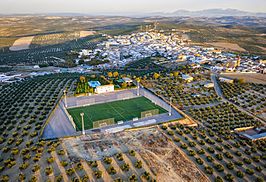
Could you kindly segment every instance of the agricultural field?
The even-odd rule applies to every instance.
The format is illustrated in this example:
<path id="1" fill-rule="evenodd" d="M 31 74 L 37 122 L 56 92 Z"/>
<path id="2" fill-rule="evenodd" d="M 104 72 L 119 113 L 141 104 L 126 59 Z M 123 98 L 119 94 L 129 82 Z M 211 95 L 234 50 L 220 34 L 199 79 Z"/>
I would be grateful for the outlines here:
<path id="1" fill-rule="evenodd" d="M 74 40 L 79 38 L 80 37 L 79 32 L 66 32 L 62 33 L 51 34 L 43 35 L 39 35 L 34 37 L 30 46 L 31 49 L 38 48 L 40 47 L 52 45 L 66 43 L 66 42 Z"/>
<path id="2" fill-rule="evenodd" d="M 60 143 L 56 142 L 43 141 L 38 137 L 42 134 L 42 129 L 49 115 L 59 100 L 62 94 L 62 89 L 67 88 L 71 89 L 73 87 L 73 83 L 78 76 L 74 74 L 72 75 L 55 75 L 39 77 L 25 80 L 24 81 L 0 86 L 1 109 L 0 114 L 0 145 L 1 149 L 0 162 L 0 181 L 18 181 L 22 180 L 33 181 L 45 181 L 49 179 L 49 174 L 53 173 L 53 170 L 59 170 L 58 168 L 54 168 L 52 164 L 55 151 L 59 152 L 61 150 Z"/>
<path id="3" fill-rule="evenodd" d="M 101 120 L 109 119 L 114 118 L 115 124 L 119 121 L 128 121 L 133 119 L 134 118 L 141 118 L 141 112 L 143 112 L 158 109 L 159 113 L 158 114 L 164 113 L 168 111 L 166 111 L 160 107 L 156 105 L 146 98 L 144 97 L 139 97 L 131 99 L 118 101 L 117 101 L 100 104 L 97 104 L 89 106 L 84 106 L 76 108 L 69 108 L 68 111 L 71 116 L 72 116 L 77 127 L 77 130 L 81 130 L 81 118 L 80 113 L 84 113 L 84 124 L 85 130 L 93 128 L 93 122 L 95 122 Z"/>
<path id="4" fill-rule="evenodd" d="M 234 79 L 242 79 L 245 81 L 243 82 L 251 83 L 260 84 L 264 84 L 265 86 L 266 82 L 266 76 L 265 74 L 253 73 L 235 73 L 229 74 L 231 73 L 225 73 L 227 74 L 222 74 L 223 76 L 228 77 Z"/>
<path id="5" fill-rule="evenodd" d="M 232 43 L 220 42 L 212 42 L 214 43 L 209 43 L 210 45 L 220 48 L 234 51 L 245 52 L 246 50 L 241 47 L 237 44 Z"/>
<path id="6" fill-rule="evenodd" d="M 159 96 L 167 99 L 172 98 L 174 103 L 177 107 L 186 109 L 186 108 L 203 105 L 213 105 L 217 104 L 220 99 L 217 96 L 213 88 L 205 88 L 203 84 L 210 82 L 210 76 L 208 75 L 202 76 L 204 75 L 198 74 L 203 70 L 199 69 L 195 69 L 193 76 L 194 80 L 190 83 L 186 83 L 179 74 L 179 71 L 174 72 L 173 75 L 162 73 L 158 79 L 151 78 L 146 80 L 142 80 L 142 84 L 148 88 Z M 186 68 L 188 73 L 194 70 L 190 68 Z M 186 72 L 183 69 L 182 72 Z"/>
<path id="7" fill-rule="evenodd" d="M 187 127 L 179 124 L 171 124 L 170 126 L 162 125 L 161 128 L 174 142 L 198 167 L 202 171 L 208 176 L 211 181 L 251 181 L 262 182 L 265 178 L 265 159 L 266 161 L 265 149 L 266 145 L 265 140 L 259 141 L 254 143 L 240 138 L 235 134 L 229 131 L 220 130 L 218 131 L 213 131 L 212 129 Z"/>
<path id="8" fill-rule="evenodd" d="M 0 64 L 5 64 L 12 65 L 20 63 L 18 64 L 30 65 L 41 64 L 45 64 L 58 65 L 64 63 L 67 58 L 68 54 L 72 50 L 78 50 L 83 48 L 94 49 L 96 46 L 97 42 L 101 41 L 105 38 L 100 35 L 92 35 L 94 36 L 89 36 L 81 39 L 69 41 L 64 43 L 46 46 L 33 49 L 21 50 L 22 51 L 11 52 L 0 54 Z M 62 61 L 59 60 L 62 59 Z"/>
<path id="9" fill-rule="evenodd" d="M 1 123 L 0 145 L 1 149 L 0 164 L 0 181 L 75 181 L 79 180 L 84 181 L 119 181 L 123 180 L 130 181 L 150 181 L 156 179 L 157 173 L 162 178 L 164 174 L 169 174 L 168 167 L 159 159 L 150 161 L 150 153 L 146 153 L 152 143 L 147 143 L 147 137 L 154 140 L 154 144 L 160 145 L 163 149 L 168 140 L 154 128 L 151 133 L 149 130 L 130 132 L 125 136 L 126 133 L 119 133 L 120 136 L 113 136 L 103 135 L 99 141 L 98 133 L 87 137 L 88 139 L 74 137 L 70 138 L 50 141 L 46 141 L 41 139 L 42 130 L 48 117 L 61 97 L 65 88 L 71 91 L 75 90 L 75 83 L 80 75 L 76 74 L 58 74 L 54 75 L 44 76 L 27 79 L 21 82 L 0 86 L 1 92 L 0 96 L 3 103 L 0 115 L 1 119 Z M 192 179 L 195 175 L 203 181 L 207 181 L 206 177 L 180 152 L 180 150 L 170 143 L 167 150 L 176 150 L 168 156 L 167 160 L 172 161 L 173 157 L 181 156 L 175 163 L 171 163 L 172 171 L 176 174 L 170 179 Z M 81 152 L 76 153 L 75 147 L 82 145 L 89 147 L 91 146 L 90 150 L 99 150 L 96 145 L 106 152 L 104 148 L 108 143 L 109 138 L 112 144 L 116 138 L 120 144 L 126 145 L 126 141 L 135 143 L 129 143 L 127 147 L 128 149 L 124 151 L 125 147 L 122 147 L 123 151 L 115 151 L 114 149 L 112 154 L 104 154 L 99 158 L 89 158 L 80 157 Z M 164 154 L 159 151 L 152 152 L 162 159 Z M 187 168 L 182 167 L 182 173 L 177 164 L 181 164 Z M 163 168 L 152 168 L 159 163 Z M 136 137 L 139 141 L 133 140 L 132 137 Z M 87 141 L 96 139 L 90 143 Z M 83 151 L 84 147 L 78 150 Z M 102 144 L 98 145 L 100 141 Z"/>
<path id="10" fill-rule="evenodd" d="M 232 130 L 236 128 L 239 128 L 253 126 L 261 126 L 262 124 L 261 122 L 256 119 L 237 109 L 234 105 L 227 103 L 219 103 L 219 105 L 212 106 L 208 107 L 193 109 L 189 109 L 189 114 L 198 121 L 203 123 L 206 127 L 210 128 L 214 131 L 217 131 Z"/>
<path id="11" fill-rule="evenodd" d="M 117 180 L 119 179 L 123 181 L 151 181 L 155 180 L 164 181 L 190 181 L 197 182 L 195 181 L 205 182 L 209 181 L 206 176 L 198 169 L 194 163 L 190 161 L 182 151 L 162 132 L 156 127 L 147 128 L 112 134 L 105 134 L 101 133 L 95 134 L 89 134 L 85 137 L 81 137 L 65 139 L 62 141 L 70 158 L 74 158 L 78 161 L 86 159 L 91 169 L 85 168 L 91 173 L 90 171 L 101 171 L 101 177 L 104 181 Z M 95 180 L 93 173 L 92 173 L 90 179 Z M 132 179 L 133 174 L 135 177 Z"/>
<path id="12" fill-rule="evenodd" d="M 190 98 L 185 106 L 186 100 L 178 101 L 185 97 L 178 93 L 185 88 L 191 88 L 182 93 L 184 95 L 195 87 L 196 85 L 200 92 L 193 92 L 199 94 L 203 93 L 206 88 L 201 88 L 195 80 L 189 84 L 182 81 L 176 72 L 172 74 L 162 74 L 156 79 L 151 76 L 141 82 L 159 96 L 167 99 L 172 96 L 174 105 L 182 109 L 189 116 L 198 122 L 199 127 L 191 127 L 176 123 L 162 124 L 161 129 L 185 154 L 192 161 L 197 165 L 200 170 L 206 174 L 211 181 L 264 181 L 265 177 L 265 159 L 266 161 L 265 151 L 266 145 L 265 140 L 261 140 L 254 142 L 241 138 L 233 131 L 237 128 L 248 127 L 259 127 L 264 125 L 260 120 L 241 110 L 236 106 L 217 97 L 213 88 L 207 90 L 212 93 L 215 100 L 209 99 L 204 101 L 199 101 L 198 98 Z M 226 83 L 220 83 L 226 98 L 230 100 L 245 92 L 250 92 L 254 91 L 262 95 L 257 99 L 263 99 L 262 96 L 264 93 L 263 85 L 253 84 L 247 84 L 243 86 L 228 84 L 228 86 L 222 86 Z M 210 81 L 210 77 L 207 74 L 196 81 Z M 190 69 L 186 68 L 177 72 L 190 72 Z"/>
<path id="13" fill-rule="evenodd" d="M 241 84 L 239 83 L 230 84 L 228 83 L 220 83 L 222 91 L 225 97 L 230 101 L 244 109 L 249 111 L 256 115 L 260 115 L 266 112 L 266 100 L 265 95 L 266 91 L 265 86 L 264 84 L 246 83 Z"/>

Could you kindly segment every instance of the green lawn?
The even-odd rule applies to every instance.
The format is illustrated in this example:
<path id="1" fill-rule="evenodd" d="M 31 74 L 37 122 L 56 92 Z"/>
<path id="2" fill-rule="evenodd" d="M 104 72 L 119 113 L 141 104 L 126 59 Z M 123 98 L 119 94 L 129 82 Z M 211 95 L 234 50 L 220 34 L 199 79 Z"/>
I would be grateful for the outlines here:
<path id="1" fill-rule="evenodd" d="M 77 130 L 81 131 L 81 118 L 80 113 L 84 112 L 84 121 L 85 129 L 89 129 L 93 128 L 93 122 L 96 121 L 105 119 L 114 118 L 116 123 L 119 121 L 127 121 L 137 117 L 140 118 L 141 116 L 141 112 L 155 109 L 159 109 L 159 114 L 163 113 L 167 112 L 167 111 L 151 102 L 150 100 L 144 97 L 138 97 L 132 99 L 116 101 L 112 102 L 82 107 L 68 109 L 69 114 L 72 116 L 77 127 Z"/>

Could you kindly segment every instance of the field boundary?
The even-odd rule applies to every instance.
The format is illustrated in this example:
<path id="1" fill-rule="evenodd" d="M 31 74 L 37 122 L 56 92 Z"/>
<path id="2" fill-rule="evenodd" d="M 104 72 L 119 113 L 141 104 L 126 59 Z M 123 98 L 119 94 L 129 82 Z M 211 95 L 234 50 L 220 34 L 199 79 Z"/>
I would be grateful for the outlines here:
<path id="1" fill-rule="evenodd" d="M 72 125 L 75 129 L 77 129 L 76 126 L 76 125 L 72 117 L 68 112 L 64 106 L 63 105 L 63 109 L 67 116 Z"/>

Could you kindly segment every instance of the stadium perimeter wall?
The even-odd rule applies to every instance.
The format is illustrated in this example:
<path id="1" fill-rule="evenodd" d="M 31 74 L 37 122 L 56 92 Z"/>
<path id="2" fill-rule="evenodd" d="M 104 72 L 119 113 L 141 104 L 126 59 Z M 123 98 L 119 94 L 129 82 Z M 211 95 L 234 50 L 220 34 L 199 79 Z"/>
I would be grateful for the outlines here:
<path id="1" fill-rule="evenodd" d="M 145 97 L 147 98 L 157 105 L 168 111 L 169 111 L 169 107 L 170 108 L 168 104 L 163 100 L 157 96 L 155 95 L 150 91 L 144 88 L 141 88 L 140 91 L 140 95 Z"/>
<path id="2" fill-rule="evenodd" d="M 67 109 L 75 108 L 80 107 L 92 105 L 99 104 L 116 101 L 121 100 L 125 100 L 134 98 L 138 97 L 135 92 L 135 89 L 131 89 L 133 90 L 125 90 L 128 92 L 124 93 L 121 91 L 111 92 L 112 96 L 113 97 L 105 97 L 105 99 L 98 99 L 104 96 L 102 94 L 92 95 L 93 96 L 80 97 L 74 98 L 76 97 L 67 98 L 72 100 L 70 102 L 70 104 L 68 101 L 68 105 L 69 107 Z"/>

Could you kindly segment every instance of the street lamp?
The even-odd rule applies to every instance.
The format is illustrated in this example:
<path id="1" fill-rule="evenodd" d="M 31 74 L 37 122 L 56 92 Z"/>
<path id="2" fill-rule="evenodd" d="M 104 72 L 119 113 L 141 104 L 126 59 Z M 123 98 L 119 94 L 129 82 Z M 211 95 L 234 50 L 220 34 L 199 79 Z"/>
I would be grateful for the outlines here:
<path id="1" fill-rule="evenodd" d="M 170 97 L 169 112 L 169 116 L 173 115 L 172 114 L 172 107 L 171 109 L 172 101 L 172 97 Z"/>
<path id="2" fill-rule="evenodd" d="M 66 90 L 62 91 L 64 92 L 65 106 L 66 109 L 67 107 L 67 101 L 66 94 Z"/>
<path id="3" fill-rule="evenodd" d="M 140 84 L 138 80 L 137 82 L 137 96 L 141 95 L 140 94 Z"/>
<path id="4" fill-rule="evenodd" d="M 80 115 L 82 119 L 82 134 L 85 135 L 84 124 L 84 113 L 80 113 Z"/>

